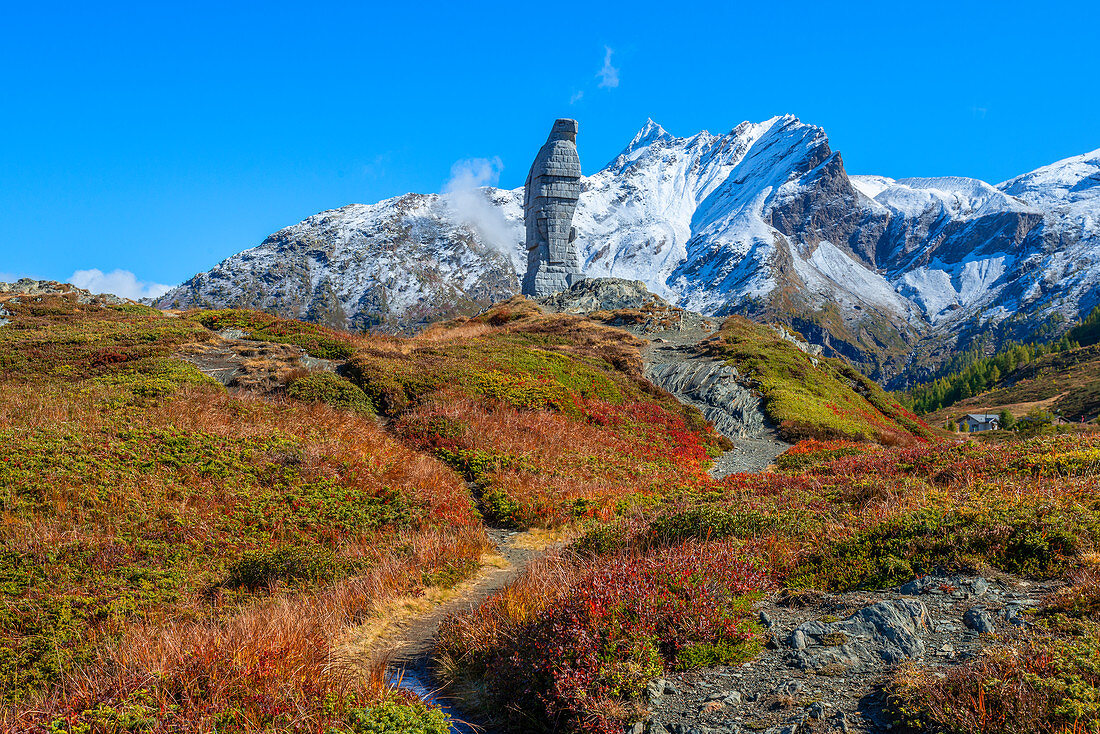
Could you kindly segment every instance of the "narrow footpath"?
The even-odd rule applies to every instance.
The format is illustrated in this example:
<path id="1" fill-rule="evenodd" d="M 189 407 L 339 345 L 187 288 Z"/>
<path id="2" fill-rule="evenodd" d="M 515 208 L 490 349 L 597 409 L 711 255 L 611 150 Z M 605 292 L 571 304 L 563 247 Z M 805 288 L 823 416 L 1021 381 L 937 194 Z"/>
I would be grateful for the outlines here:
<path id="1" fill-rule="evenodd" d="M 483 557 L 480 571 L 445 594 L 413 605 L 403 615 L 400 611 L 382 629 L 369 622 L 351 633 L 348 647 L 365 657 L 364 669 L 372 669 L 377 663 L 385 663 L 388 682 L 442 708 L 452 719 L 452 732 L 492 734 L 490 730 L 476 724 L 474 716 L 463 710 L 460 704 L 447 696 L 433 677 L 431 664 L 439 628 L 448 617 L 474 609 L 519 576 L 530 563 L 561 543 L 548 531 L 536 529 L 521 532 L 487 527 L 486 532 L 496 551 Z"/>

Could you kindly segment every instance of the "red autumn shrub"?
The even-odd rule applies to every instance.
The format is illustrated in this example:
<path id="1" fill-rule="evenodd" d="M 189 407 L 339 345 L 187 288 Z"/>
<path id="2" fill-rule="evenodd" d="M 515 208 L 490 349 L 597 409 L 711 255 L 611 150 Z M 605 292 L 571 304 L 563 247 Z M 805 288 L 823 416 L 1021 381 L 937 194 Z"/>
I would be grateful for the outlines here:
<path id="1" fill-rule="evenodd" d="M 518 613 L 514 605 L 523 594 L 506 594 L 496 610 L 484 608 L 450 621 L 442 634 L 443 651 L 483 678 L 493 700 L 488 707 L 518 729 L 533 721 L 546 722 L 553 731 L 620 732 L 649 681 L 672 669 L 735 663 L 755 656 L 760 641 L 748 616 L 750 596 L 766 586 L 767 580 L 731 543 L 687 543 L 643 554 L 629 553 L 602 558 L 573 575 L 567 590 L 558 594 L 545 609 Z M 494 629 L 490 635 L 479 634 L 478 627 Z M 501 616 L 521 620 L 509 626 Z M 485 647 L 470 650 L 471 643 Z"/>

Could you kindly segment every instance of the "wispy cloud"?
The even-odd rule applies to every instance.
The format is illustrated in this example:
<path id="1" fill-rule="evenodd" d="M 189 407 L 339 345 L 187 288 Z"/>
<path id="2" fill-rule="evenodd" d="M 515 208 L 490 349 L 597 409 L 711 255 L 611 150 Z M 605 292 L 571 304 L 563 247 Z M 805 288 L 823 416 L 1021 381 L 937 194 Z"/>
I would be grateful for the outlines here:
<path id="1" fill-rule="evenodd" d="M 979 106 L 975 104 L 971 108 L 971 112 L 973 117 L 980 119 L 984 119 L 988 112 L 988 108 L 983 106 Z"/>
<path id="2" fill-rule="evenodd" d="M 155 298 L 169 291 L 172 286 L 139 280 L 132 272 L 120 269 L 105 273 L 98 269 L 76 270 L 69 279 L 69 283 L 95 293 L 110 293 L 125 298 L 137 300 L 143 298 Z"/>
<path id="3" fill-rule="evenodd" d="M 605 54 L 603 67 L 599 71 L 596 76 L 600 79 L 598 86 L 601 88 L 615 88 L 619 86 L 619 69 L 611 64 L 613 51 L 610 47 L 605 46 Z"/>
<path id="4" fill-rule="evenodd" d="M 570 98 L 569 103 L 570 105 L 574 104 L 578 102 L 582 99 L 584 95 L 584 91 L 580 90 L 573 93 Z"/>
<path id="5" fill-rule="evenodd" d="M 511 259 L 516 255 L 516 245 L 522 238 L 522 232 L 519 225 L 506 219 L 500 209 L 490 202 L 482 188 L 486 186 L 496 186 L 504 165 L 498 156 L 491 159 L 477 158 L 460 160 L 452 166 L 451 177 L 442 190 L 447 195 L 450 206 L 457 214 L 460 221 L 474 230 L 484 244 L 497 250 Z"/>
<path id="6" fill-rule="evenodd" d="M 386 174 L 386 168 L 390 158 L 390 154 L 387 150 L 387 152 L 376 155 L 362 166 L 361 173 L 369 178 L 383 178 Z"/>

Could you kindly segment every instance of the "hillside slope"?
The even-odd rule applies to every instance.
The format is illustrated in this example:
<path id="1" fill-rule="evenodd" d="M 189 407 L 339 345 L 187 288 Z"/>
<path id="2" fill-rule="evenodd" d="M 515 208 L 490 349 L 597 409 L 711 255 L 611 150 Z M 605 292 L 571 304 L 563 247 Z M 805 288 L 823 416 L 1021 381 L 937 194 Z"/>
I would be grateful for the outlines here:
<path id="1" fill-rule="evenodd" d="M 905 409 L 883 391 L 881 387 L 860 373 L 844 360 L 817 356 L 800 348 L 798 337 L 786 338 L 775 329 L 734 316 L 723 323 L 716 340 L 707 346 L 710 352 L 726 360 L 762 395 L 764 410 L 783 438 L 791 442 L 805 439 L 870 441 L 890 445 L 914 444 L 914 437 L 927 440 L 932 434 L 924 422 Z"/>
<path id="2" fill-rule="evenodd" d="M 520 298 L 477 321 L 451 323 L 412 340 L 359 336 L 243 309 L 171 313 L 62 286 L 0 294 L 0 581 L 0 721 L 5 729 L 39 731 L 55 723 L 112 731 L 124 726 L 158 732 L 216 727 L 222 731 L 352 729 L 375 717 L 432 715 L 407 703 L 382 703 L 381 669 L 369 667 L 371 650 L 348 645 L 408 606 L 416 608 L 477 571 L 487 550 L 486 517 L 517 527 L 556 526 L 611 516 L 698 481 L 725 444 L 696 413 L 641 379 L 633 336 L 577 317 L 545 317 Z"/>
<path id="3" fill-rule="evenodd" d="M 448 731 L 445 715 L 406 692 L 386 691 L 379 643 L 387 631 L 434 619 L 464 580 L 485 578 L 497 565 L 485 524 L 578 538 L 568 549 L 543 554 L 513 583 L 441 625 L 435 659 L 450 692 L 507 731 L 617 732 L 651 720 L 671 727 L 729 729 L 748 719 L 761 730 L 811 718 L 828 702 L 838 727 L 867 732 L 903 723 L 875 698 L 884 685 L 934 731 L 981 694 L 1042 730 L 1073 724 L 1073 713 L 1097 700 L 1095 578 L 1085 573 L 1100 543 L 1095 481 L 1100 439 L 1083 433 L 1002 445 L 921 441 L 906 416 L 849 367 L 801 350 L 790 335 L 733 316 L 705 346 L 758 389 L 781 426 L 816 436 L 868 436 L 900 448 L 848 440 L 803 440 L 780 459 L 778 471 L 712 477 L 707 470 L 728 444 L 698 414 L 643 378 L 640 340 L 611 322 L 681 324 L 668 309 L 549 314 L 520 296 L 473 318 L 455 318 L 408 338 L 353 334 L 248 310 L 165 312 L 68 288 L 36 288 L 0 298 L 0 729 L 23 732 L 333 731 Z M 853 620 L 925 603 L 930 624 L 908 630 L 903 652 L 873 647 L 900 638 L 892 626 L 849 640 Z M 741 700 L 686 700 L 697 687 L 654 680 L 714 680 L 742 663 Z M 958 618 L 975 602 L 946 590 L 972 589 L 996 615 L 999 637 L 966 633 Z M 1018 631 L 1038 606 L 1073 617 Z M 923 578 L 913 599 L 880 590 Z M 790 648 L 793 626 L 808 630 L 805 650 Z M 960 655 L 920 657 L 951 644 Z M 1073 585 L 1059 598 L 1050 593 L 1067 576 Z M 912 658 L 900 680 L 891 665 Z"/>
<path id="4" fill-rule="evenodd" d="M 1100 344 L 1045 355 L 1020 366 L 1000 379 L 991 389 L 953 404 L 926 417 L 930 423 L 943 424 L 949 417 L 969 413 L 996 413 L 1007 410 L 1019 417 L 1034 409 L 1049 411 L 1071 423 L 1094 422 L 1100 414 Z"/>

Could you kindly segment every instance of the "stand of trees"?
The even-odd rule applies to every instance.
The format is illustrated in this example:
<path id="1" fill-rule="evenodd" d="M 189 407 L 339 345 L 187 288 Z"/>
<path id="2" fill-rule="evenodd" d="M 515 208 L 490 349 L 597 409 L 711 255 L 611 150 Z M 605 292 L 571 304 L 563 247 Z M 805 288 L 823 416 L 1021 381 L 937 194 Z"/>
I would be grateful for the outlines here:
<path id="1" fill-rule="evenodd" d="M 1100 343 L 1100 306 L 1098 306 L 1079 324 L 1072 328 L 1066 335 L 1070 340 L 1076 342 L 1081 346 L 1089 346 Z"/>
<path id="2" fill-rule="evenodd" d="M 1001 379 L 1022 365 L 1047 354 L 1064 351 L 1072 348 L 1100 343 L 1100 307 L 1097 307 L 1081 322 L 1070 330 L 1058 340 L 1039 344 L 1007 343 L 992 356 L 984 356 L 979 348 L 973 349 L 956 356 L 952 363 L 957 366 L 944 375 L 932 381 L 911 388 L 903 400 L 910 409 L 919 414 L 932 412 L 978 394 L 995 386 Z"/>

